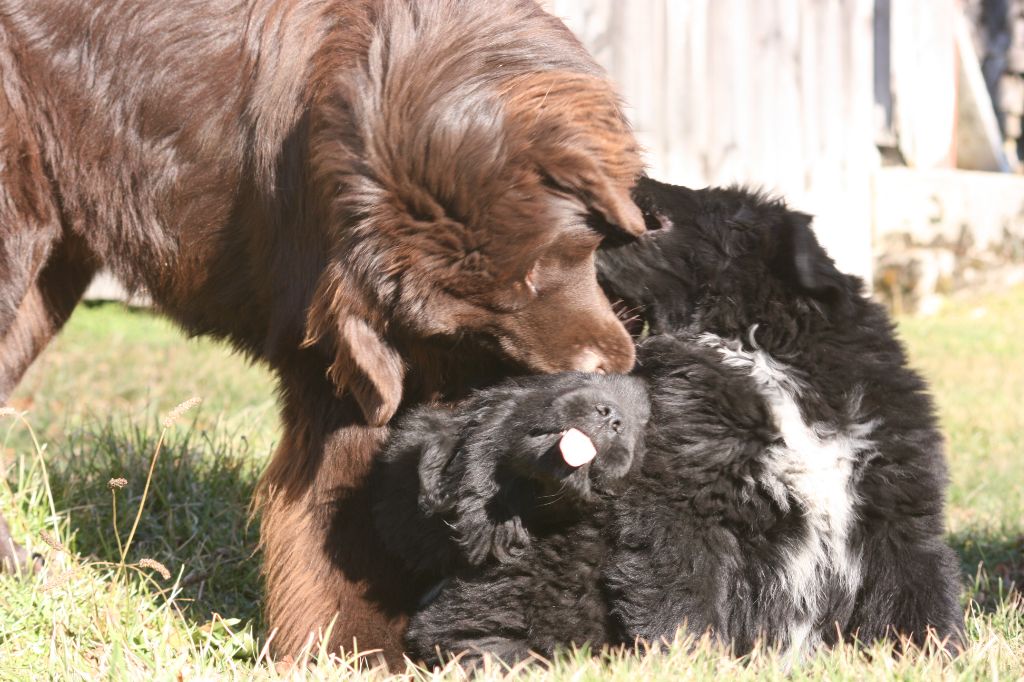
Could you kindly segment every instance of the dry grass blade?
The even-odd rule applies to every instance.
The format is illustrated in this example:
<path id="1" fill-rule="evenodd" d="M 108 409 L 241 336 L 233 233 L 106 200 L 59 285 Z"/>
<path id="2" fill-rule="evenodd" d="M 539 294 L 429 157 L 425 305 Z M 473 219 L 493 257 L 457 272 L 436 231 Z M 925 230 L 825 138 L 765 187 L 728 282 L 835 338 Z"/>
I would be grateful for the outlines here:
<path id="1" fill-rule="evenodd" d="M 117 490 L 123 489 L 127 484 L 127 479 L 121 477 L 117 478 L 113 478 L 108 481 L 108 487 L 111 492 L 112 500 L 112 525 L 119 556 L 123 559 L 125 551 L 124 546 L 121 540 L 118 524 L 117 497 Z"/>
<path id="2" fill-rule="evenodd" d="M 193 397 L 176 406 L 163 420 L 163 428 L 157 442 L 147 475 L 140 503 L 129 534 L 121 551 L 119 574 L 123 569 L 127 555 L 132 543 L 145 506 L 156 465 L 168 430 L 181 415 L 201 402 L 201 398 Z M 113 495 L 115 489 L 111 488 Z"/>

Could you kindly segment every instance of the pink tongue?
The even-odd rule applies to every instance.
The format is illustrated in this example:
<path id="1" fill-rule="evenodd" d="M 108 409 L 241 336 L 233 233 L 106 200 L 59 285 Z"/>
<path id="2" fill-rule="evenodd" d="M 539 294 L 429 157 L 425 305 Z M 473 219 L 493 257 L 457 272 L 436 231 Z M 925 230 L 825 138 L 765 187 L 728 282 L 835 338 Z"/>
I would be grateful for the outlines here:
<path id="1" fill-rule="evenodd" d="M 559 446 L 564 462 L 572 467 L 579 467 L 592 460 L 596 454 L 596 450 L 590 438 L 576 428 L 571 428 L 562 435 Z"/>

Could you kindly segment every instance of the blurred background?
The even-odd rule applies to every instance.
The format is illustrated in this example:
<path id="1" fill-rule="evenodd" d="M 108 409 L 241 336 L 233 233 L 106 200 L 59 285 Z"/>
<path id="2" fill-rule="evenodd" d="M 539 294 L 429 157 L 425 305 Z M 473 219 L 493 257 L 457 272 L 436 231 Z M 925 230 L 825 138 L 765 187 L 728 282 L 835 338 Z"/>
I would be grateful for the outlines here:
<path id="1" fill-rule="evenodd" d="M 784 195 L 793 207 L 814 214 L 820 239 L 843 269 L 863 276 L 897 312 L 933 312 L 950 293 L 1001 288 L 1024 280 L 1024 177 L 1020 177 L 1021 119 L 1024 103 L 1024 0 L 545 0 L 546 8 L 566 21 L 617 82 L 648 155 L 651 176 L 696 187 L 742 182 Z"/>

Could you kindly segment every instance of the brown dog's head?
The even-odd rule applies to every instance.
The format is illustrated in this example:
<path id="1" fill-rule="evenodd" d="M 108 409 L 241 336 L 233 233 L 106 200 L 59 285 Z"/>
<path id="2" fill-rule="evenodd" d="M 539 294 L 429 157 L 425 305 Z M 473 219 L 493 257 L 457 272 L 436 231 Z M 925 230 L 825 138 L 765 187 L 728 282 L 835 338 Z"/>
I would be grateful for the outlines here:
<path id="1" fill-rule="evenodd" d="M 332 263 L 322 278 L 309 313 L 306 343 L 332 342 L 337 356 L 330 373 L 338 388 L 353 392 L 370 423 L 385 424 L 401 400 L 404 366 L 393 339 L 476 337 L 530 371 L 629 371 L 634 359 L 633 343 L 596 282 L 594 253 L 605 231 L 636 235 L 644 231 L 643 218 L 629 195 L 641 168 L 637 147 L 610 85 L 564 28 L 529 3 L 510 3 L 517 11 L 506 17 L 484 2 L 433 2 L 384 2 L 388 19 L 375 24 L 366 64 L 333 80 L 333 90 L 311 112 L 310 154 L 313 171 L 326 198 L 334 228 Z"/>

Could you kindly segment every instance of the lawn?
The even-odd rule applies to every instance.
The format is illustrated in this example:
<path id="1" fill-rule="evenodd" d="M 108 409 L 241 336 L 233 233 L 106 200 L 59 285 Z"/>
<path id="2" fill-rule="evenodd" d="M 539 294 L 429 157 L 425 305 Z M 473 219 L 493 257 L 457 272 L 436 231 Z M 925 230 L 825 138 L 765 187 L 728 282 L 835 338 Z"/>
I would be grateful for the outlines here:
<path id="1" fill-rule="evenodd" d="M 274 665 L 263 655 L 257 519 L 250 519 L 248 500 L 279 431 L 270 376 L 214 341 L 185 339 L 170 323 L 146 313 L 105 305 L 79 308 L 63 334 L 32 369 L 10 403 L 17 413 L 0 418 L 0 504 L 15 534 L 47 557 L 47 572 L 30 580 L 0 579 L 0 680 L 55 679 L 335 678 L 353 673 L 353 659 L 321 659 L 315 667 Z M 817 679 L 1024 678 L 1024 603 L 1013 588 L 1024 580 L 1024 288 L 1002 295 L 952 304 L 937 316 L 899 321 L 914 363 L 932 382 L 950 446 L 950 539 L 962 558 L 971 648 L 954 662 L 923 654 L 891 655 L 879 645 L 867 651 L 852 647 L 819 653 L 792 669 L 771 651 L 760 651 L 736 661 L 705 642 L 677 646 L 667 654 L 589 658 L 584 652 L 566 653 L 550 671 L 535 667 L 518 673 L 524 677 L 560 679 Z M 160 449 L 137 529 L 131 534 L 157 444 Z M 203 403 L 169 420 L 174 407 L 196 395 Z M 446 677 L 410 668 L 415 678 Z M 496 679 L 505 673 L 496 667 L 484 673 Z M 118 477 L 127 480 L 123 489 L 108 484 Z"/>

